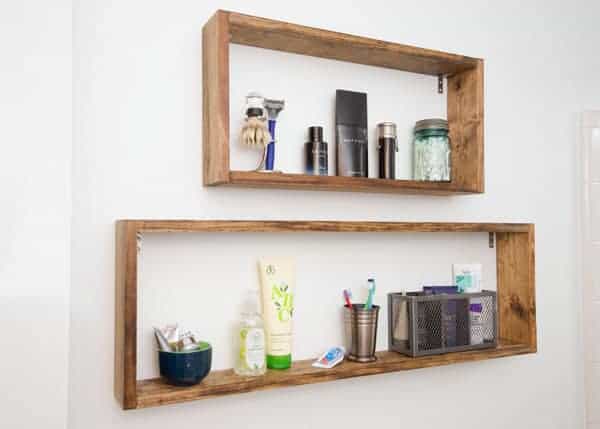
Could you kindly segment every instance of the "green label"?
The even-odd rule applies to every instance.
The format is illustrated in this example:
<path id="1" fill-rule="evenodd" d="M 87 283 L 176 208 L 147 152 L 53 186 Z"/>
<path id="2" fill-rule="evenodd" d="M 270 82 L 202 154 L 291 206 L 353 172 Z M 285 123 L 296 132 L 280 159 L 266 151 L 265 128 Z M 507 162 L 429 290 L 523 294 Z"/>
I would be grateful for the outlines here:
<path id="1" fill-rule="evenodd" d="M 272 285 L 272 293 L 271 298 L 274 305 L 277 311 L 279 321 L 284 322 L 288 321 L 292 318 L 293 314 L 293 294 L 289 290 L 289 285 L 284 282 L 280 282 L 279 285 L 275 284 Z"/>

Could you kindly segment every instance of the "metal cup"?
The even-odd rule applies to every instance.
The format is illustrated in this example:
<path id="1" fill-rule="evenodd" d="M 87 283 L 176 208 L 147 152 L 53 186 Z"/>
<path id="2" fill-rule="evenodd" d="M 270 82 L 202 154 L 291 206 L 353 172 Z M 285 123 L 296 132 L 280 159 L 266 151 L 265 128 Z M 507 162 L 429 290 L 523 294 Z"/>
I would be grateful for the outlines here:
<path id="1" fill-rule="evenodd" d="M 364 304 L 353 304 L 352 309 L 347 306 L 344 309 L 344 318 L 346 341 L 347 358 L 352 361 L 363 362 L 372 362 L 377 359 L 375 355 L 377 335 L 377 329 L 379 306 L 373 305 L 370 310 L 364 309 Z"/>

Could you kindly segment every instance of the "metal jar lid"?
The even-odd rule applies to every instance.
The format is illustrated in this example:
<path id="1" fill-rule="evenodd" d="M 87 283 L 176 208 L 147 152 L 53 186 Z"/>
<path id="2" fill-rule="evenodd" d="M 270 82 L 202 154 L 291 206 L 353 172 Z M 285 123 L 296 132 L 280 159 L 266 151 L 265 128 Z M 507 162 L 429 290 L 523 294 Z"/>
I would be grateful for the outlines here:
<path id="1" fill-rule="evenodd" d="M 397 136 L 397 133 L 396 124 L 392 122 L 382 122 L 377 125 L 377 134 L 378 138 L 394 138 L 394 140 Z"/>
<path id="2" fill-rule="evenodd" d="M 447 130 L 449 129 L 447 120 L 443 119 L 435 118 L 430 119 L 426 119 L 422 120 L 416 122 L 415 127 L 415 132 L 430 129 L 440 129 Z"/>

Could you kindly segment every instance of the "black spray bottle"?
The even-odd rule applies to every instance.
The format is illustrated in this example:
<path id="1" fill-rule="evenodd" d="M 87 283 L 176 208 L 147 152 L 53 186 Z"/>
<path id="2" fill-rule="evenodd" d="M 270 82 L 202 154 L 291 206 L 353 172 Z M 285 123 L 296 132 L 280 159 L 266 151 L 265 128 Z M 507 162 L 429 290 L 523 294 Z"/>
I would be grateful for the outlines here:
<path id="1" fill-rule="evenodd" d="M 367 121 L 367 94 L 363 93 L 341 90 L 336 90 L 336 97 L 336 168 L 338 176 L 364 177 L 368 177 L 368 144 Z"/>
<path id="2" fill-rule="evenodd" d="M 308 128 L 309 134 L 309 141 L 305 145 L 306 173 L 312 175 L 328 176 L 328 146 L 326 142 L 323 142 L 323 128 L 319 126 L 312 126 Z"/>

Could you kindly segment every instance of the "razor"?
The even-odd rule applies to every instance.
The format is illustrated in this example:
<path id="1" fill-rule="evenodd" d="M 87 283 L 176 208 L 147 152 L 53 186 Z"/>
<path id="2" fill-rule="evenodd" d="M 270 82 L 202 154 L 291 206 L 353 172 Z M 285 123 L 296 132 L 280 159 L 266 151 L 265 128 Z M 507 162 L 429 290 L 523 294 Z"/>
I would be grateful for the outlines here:
<path id="1" fill-rule="evenodd" d="M 271 136 L 271 141 L 267 146 L 267 150 L 265 164 L 265 169 L 269 171 L 274 171 L 275 147 L 275 127 L 277 118 L 279 113 L 283 110 L 284 106 L 284 100 L 265 99 L 264 104 L 266 110 L 268 114 L 268 129 Z"/>

